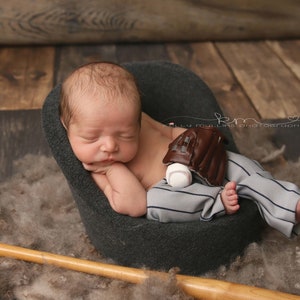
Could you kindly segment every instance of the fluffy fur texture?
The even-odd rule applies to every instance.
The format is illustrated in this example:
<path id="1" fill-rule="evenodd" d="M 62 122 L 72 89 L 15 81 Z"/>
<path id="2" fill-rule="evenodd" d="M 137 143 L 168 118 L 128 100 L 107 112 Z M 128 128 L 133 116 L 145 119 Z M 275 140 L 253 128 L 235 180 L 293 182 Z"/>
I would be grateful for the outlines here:
<path id="1" fill-rule="evenodd" d="M 103 259 L 90 243 L 80 219 L 79 214 L 65 180 L 53 159 L 48 157 L 28 155 L 15 163 L 14 176 L 5 182 L 0 183 L 0 224 L 1 242 L 55 253 L 98 261 L 112 262 Z M 49 266 L 23 262 L 5 258 L 0 258 L 0 299 L 63 299 L 109 299 L 192 299 L 176 287 L 173 269 L 167 282 L 163 282 L 156 278 L 151 278 L 140 285 L 133 285 L 119 281 L 104 278 Z M 300 237 L 289 239 L 269 228 L 264 231 L 262 243 L 253 243 L 248 246 L 243 256 L 239 257 L 228 266 L 223 266 L 216 270 L 208 273 L 203 276 L 263 287 L 300 295 Z M 253 128 L 246 139 L 247 143 L 238 143 L 243 153 L 261 161 L 277 151 L 270 141 L 270 132 L 260 129 L 258 134 Z M 300 185 L 300 178 L 299 171 L 300 161 L 287 163 L 282 166 L 279 153 L 269 160 L 267 167 L 271 169 L 277 178 L 290 180 Z"/>
<path id="2" fill-rule="evenodd" d="M 28 155 L 15 163 L 15 175 L 9 180 L 0 184 L 0 222 L 1 242 L 55 253 L 98 261 L 102 260 L 100 255 L 94 249 L 87 237 L 78 212 L 66 182 L 64 178 L 53 159 L 41 156 Z M 156 278 L 151 278 L 140 285 L 132 285 L 118 281 L 61 269 L 52 266 L 40 265 L 0 257 L 0 299 L 109 299 L 191 299 L 176 287 L 174 276 L 171 272 L 168 282 L 162 282 Z"/>

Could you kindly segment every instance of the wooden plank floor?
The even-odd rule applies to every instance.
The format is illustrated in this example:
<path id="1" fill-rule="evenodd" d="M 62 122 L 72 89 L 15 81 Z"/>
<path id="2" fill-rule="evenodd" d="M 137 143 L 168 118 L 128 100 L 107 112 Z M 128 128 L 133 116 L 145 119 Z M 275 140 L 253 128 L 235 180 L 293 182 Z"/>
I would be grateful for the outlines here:
<path id="1" fill-rule="evenodd" d="M 196 73 L 209 85 L 216 97 L 226 117 L 236 125 L 251 125 L 258 122 L 270 122 L 276 120 L 289 120 L 300 117 L 300 40 L 287 40 L 283 41 L 223 42 L 181 43 L 88 45 L 17 47 L 0 47 L 0 122 L 1 126 L 0 141 L 1 146 L 0 161 L 1 168 L 0 175 L 0 180 L 6 177 L 11 173 L 12 161 L 28 153 L 43 153 L 48 154 L 49 150 L 42 136 L 39 111 L 47 94 L 59 82 L 74 68 L 81 64 L 95 60 L 107 60 L 119 63 L 133 61 L 156 60 L 167 60 L 184 66 Z M 243 142 L 243 126 L 234 126 L 232 130 L 238 146 Z"/>

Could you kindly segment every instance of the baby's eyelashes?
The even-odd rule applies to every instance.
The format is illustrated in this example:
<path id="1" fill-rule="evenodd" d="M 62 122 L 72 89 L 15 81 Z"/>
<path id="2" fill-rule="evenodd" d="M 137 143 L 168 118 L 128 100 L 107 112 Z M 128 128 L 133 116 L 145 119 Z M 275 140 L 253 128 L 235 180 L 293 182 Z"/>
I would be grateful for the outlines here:
<path id="1" fill-rule="evenodd" d="M 89 143 L 93 143 L 97 141 L 99 138 L 91 137 L 82 137 L 82 140 Z"/>
<path id="2" fill-rule="evenodd" d="M 119 137 L 122 139 L 125 140 L 131 140 L 135 139 L 135 136 L 128 136 L 124 135 Z"/>

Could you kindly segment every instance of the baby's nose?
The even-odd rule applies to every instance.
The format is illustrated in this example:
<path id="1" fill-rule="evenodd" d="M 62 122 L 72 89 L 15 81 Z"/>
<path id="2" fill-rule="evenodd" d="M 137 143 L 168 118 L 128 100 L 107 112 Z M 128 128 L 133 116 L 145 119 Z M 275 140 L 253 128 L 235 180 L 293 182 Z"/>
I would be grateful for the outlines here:
<path id="1" fill-rule="evenodd" d="M 101 150 L 104 152 L 116 152 L 118 150 L 118 146 L 117 143 L 114 138 L 110 137 L 107 137 L 102 141 L 101 146 Z"/>

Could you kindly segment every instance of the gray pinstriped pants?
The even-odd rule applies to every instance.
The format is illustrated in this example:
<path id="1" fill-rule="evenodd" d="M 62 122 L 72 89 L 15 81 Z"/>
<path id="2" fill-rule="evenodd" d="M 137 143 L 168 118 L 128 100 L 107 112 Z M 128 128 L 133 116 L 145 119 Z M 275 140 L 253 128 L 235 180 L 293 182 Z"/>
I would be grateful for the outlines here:
<path id="1" fill-rule="evenodd" d="M 290 238 L 295 224 L 295 212 L 297 203 L 300 199 L 300 189 L 294 184 L 289 182 L 276 180 L 256 162 L 239 154 L 233 153 L 228 151 L 228 166 L 224 185 L 229 181 L 235 181 L 237 184 L 237 192 L 240 197 L 253 200 L 257 205 L 262 216 L 269 225 Z M 208 221 L 215 217 L 224 215 L 225 211 L 220 196 L 223 187 L 208 186 L 202 183 L 195 181 L 189 186 L 184 188 L 178 189 L 173 188 L 167 184 L 164 178 L 147 192 L 147 218 L 153 220 L 164 222 L 183 222 L 199 220 Z"/>

